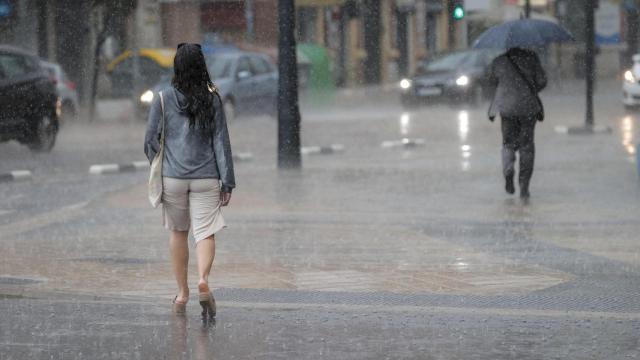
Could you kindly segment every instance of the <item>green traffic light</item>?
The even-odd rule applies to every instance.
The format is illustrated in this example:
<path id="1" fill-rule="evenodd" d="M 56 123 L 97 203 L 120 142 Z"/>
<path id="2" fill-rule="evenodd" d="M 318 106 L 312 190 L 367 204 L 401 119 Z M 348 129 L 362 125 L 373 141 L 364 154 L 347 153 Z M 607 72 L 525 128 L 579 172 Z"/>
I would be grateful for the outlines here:
<path id="1" fill-rule="evenodd" d="M 456 6 L 453 10 L 453 18 L 456 20 L 460 20 L 465 16 L 465 12 L 462 6 Z"/>

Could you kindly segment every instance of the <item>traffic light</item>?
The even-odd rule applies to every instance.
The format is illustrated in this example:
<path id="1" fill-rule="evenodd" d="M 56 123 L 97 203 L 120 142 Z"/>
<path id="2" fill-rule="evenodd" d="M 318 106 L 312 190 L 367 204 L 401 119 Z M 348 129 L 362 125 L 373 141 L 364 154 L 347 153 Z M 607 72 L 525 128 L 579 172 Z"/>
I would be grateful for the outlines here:
<path id="1" fill-rule="evenodd" d="M 450 0 L 451 2 L 451 15 L 454 20 L 461 20 L 463 19 L 465 15 L 464 2 L 463 0 Z"/>

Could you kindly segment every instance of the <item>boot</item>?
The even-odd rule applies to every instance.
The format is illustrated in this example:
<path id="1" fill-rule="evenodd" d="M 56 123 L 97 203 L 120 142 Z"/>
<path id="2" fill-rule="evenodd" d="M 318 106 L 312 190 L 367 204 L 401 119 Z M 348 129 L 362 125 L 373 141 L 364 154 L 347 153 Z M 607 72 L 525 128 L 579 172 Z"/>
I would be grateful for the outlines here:
<path id="1" fill-rule="evenodd" d="M 513 194 L 515 193 L 514 180 L 514 176 L 512 175 L 505 177 L 505 189 L 508 194 Z"/>

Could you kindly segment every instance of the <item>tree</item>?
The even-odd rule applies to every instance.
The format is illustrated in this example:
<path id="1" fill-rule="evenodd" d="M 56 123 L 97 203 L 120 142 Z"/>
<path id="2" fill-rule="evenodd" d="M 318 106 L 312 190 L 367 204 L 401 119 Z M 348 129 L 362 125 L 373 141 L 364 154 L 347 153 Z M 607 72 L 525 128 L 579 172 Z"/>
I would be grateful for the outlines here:
<path id="1" fill-rule="evenodd" d="M 92 122 L 95 115 L 95 102 L 97 94 L 97 88 L 98 78 L 101 66 L 101 61 L 100 52 L 107 38 L 111 35 L 120 39 L 124 38 L 124 32 L 126 20 L 137 5 L 137 0 L 94 0 L 93 5 L 94 8 L 101 8 L 101 23 L 97 24 L 95 44 L 93 59 L 92 78 L 89 104 L 90 108 L 89 115 Z"/>

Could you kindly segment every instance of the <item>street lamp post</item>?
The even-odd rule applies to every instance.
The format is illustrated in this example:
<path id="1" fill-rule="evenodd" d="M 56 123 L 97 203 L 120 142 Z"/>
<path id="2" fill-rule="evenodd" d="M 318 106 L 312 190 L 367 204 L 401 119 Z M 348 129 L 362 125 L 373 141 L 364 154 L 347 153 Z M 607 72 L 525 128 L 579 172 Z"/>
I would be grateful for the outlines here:
<path id="1" fill-rule="evenodd" d="M 524 6 L 525 14 L 525 18 L 530 18 L 531 8 L 530 0 L 525 0 L 525 8 Z"/>
<path id="2" fill-rule="evenodd" d="M 595 0 L 585 0 L 585 20 L 586 24 L 585 39 L 585 68 L 586 90 L 586 112 L 585 125 L 587 129 L 592 129 L 594 124 L 593 103 L 593 92 L 595 76 L 595 25 L 594 14 Z"/>
<path id="3" fill-rule="evenodd" d="M 282 169 L 301 168 L 300 133 L 300 114 L 298 100 L 298 86 L 295 29 L 295 7 L 294 0 L 279 0 L 278 5 L 279 42 L 278 67 L 279 72 L 278 89 L 278 167 Z"/>

